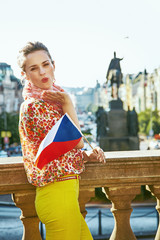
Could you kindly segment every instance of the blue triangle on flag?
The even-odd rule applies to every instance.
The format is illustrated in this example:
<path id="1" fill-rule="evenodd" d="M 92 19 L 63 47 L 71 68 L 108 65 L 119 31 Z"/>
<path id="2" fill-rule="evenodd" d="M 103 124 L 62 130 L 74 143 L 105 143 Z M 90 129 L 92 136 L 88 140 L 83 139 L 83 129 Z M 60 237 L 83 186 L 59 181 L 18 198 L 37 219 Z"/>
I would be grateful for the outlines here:
<path id="1" fill-rule="evenodd" d="M 54 139 L 54 142 L 57 142 L 70 141 L 78 139 L 82 136 L 79 130 L 74 125 L 67 116 L 68 115 L 64 115 L 64 116 L 58 129 L 56 135 Z"/>

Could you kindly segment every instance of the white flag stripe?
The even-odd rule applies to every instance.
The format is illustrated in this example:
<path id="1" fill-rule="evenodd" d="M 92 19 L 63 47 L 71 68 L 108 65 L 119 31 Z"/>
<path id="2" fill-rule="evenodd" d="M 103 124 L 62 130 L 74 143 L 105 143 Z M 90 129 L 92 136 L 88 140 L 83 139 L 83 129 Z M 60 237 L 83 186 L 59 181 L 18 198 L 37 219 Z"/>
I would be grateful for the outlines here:
<path id="1" fill-rule="evenodd" d="M 49 145 L 49 144 L 53 142 L 54 139 L 60 124 L 61 124 L 62 118 L 57 121 L 57 122 L 48 133 L 44 139 L 43 148 L 43 149 Z"/>
<path id="2" fill-rule="evenodd" d="M 44 148 L 48 146 L 49 144 L 53 142 L 54 139 L 60 124 L 61 124 L 61 122 L 64 116 L 63 117 L 59 119 L 49 132 L 48 132 L 46 136 L 42 141 L 39 147 L 38 151 L 36 155 L 35 160 L 36 161 L 38 157 Z"/>

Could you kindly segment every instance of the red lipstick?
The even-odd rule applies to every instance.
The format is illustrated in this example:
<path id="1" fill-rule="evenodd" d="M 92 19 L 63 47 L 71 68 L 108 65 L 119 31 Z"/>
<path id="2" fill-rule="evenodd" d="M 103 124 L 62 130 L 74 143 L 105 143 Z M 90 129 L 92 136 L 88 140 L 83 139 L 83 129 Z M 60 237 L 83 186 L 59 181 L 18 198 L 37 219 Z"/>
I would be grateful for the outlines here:
<path id="1" fill-rule="evenodd" d="M 41 81 L 44 83 L 48 82 L 48 78 L 43 78 Z"/>

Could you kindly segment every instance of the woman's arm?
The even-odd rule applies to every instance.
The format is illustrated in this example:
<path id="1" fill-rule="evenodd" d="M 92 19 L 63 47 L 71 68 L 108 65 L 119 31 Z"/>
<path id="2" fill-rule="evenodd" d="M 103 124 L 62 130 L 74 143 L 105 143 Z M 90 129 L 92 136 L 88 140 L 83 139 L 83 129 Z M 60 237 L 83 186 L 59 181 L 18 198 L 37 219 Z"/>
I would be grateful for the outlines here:
<path id="1" fill-rule="evenodd" d="M 70 116 L 72 120 L 80 131 L 80 127 L 78 119 L 74 106 L 70 97 L 66 92 L 62 92 L 44 91 L 42 95 L 43 98 L 55 102 L 59 102 L 62 106 L 62 107 L 64 114 L 66 113 Z M 84 144 L 82 137 L 80 141 L 75 148 L 83 148 Z"/>

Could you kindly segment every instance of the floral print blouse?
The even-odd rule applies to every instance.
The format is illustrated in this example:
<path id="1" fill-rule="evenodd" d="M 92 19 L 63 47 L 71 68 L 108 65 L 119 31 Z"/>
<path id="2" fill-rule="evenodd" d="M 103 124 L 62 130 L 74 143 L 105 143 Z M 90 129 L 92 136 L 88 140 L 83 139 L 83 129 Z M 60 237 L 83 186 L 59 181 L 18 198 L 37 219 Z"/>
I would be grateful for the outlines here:
<path id="1" fill-rule="evenodd" d="M 41 170 L 35 166 L 34 161 L 40 144 L 48 132 L 53 126 L 60 118 L 62 116 L 62 112 L 55 110 L 54 106 L 42 100 L 32 98 L 24 101 L 21 106 L 20 113 L 19 130 L 22 148 L 23 155 L 24 165 L 28 179 L 30 183 L 36 186 L 43 186 L 49 183 L 54 181 L 57 177 L 60 177 L 71 174 L 80 174 L 84 169 L 84 164 L 82 156 L 82 151 L 79 149 L 74 149 L 45 165 L 43 169 Z"/>

